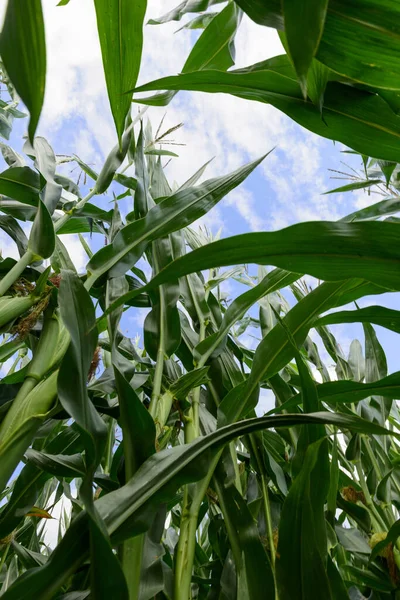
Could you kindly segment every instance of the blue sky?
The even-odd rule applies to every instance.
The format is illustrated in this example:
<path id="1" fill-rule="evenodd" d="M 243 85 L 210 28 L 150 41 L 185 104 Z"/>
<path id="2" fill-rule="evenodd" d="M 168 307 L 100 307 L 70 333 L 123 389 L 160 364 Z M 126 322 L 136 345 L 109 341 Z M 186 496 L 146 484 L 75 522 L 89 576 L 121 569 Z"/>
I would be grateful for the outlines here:
<path id="1" fill-rule="evenodd" d="M 207 171 L 206 177 L 222 175 L 276 147 L 274 151 L 245 183 L 226 198 L 201 221 L 214 232 L 222 228 L 222 237 L 248 231 L 277 229 L 299 221 L 322 219 L 334 220 L 373 201 L 363 192 L 323 196 L 322 192 L 337 186 L 330 178 L 329 168 L 342 169 L 341 160 L 360 166 L 353 157 L 341 154 L 342 146 L 320 138 L 302 129 L 272 107 L 223 95 L 179 93 L 166 109 L 150 109 L 147 114 L 155 130 L 165 112 L 164 130 L 183 121 L 184 126 L 171 137 L 184 146 L 173 147 L 180 156 L 169 164 L 166 171 L 170 181 L 181 183 L 210 158 L 215 157 Z M 92 0 L 72 0 L 68 6 L 56 8 L 57 0 L 46 0 L 44 4 L 48 55 L 48 69 L 45 105 L 37 133 L 47 138 L 57 154 L 76 154 L 99 170 L 106 153 L 117 143 L 106 94 Z M 139 82 L 143 83 L 161 76 L 179 72 L 197 34 L 189 31 L 176 32 L 183 23 L 145 27 L 143 59 Z M 237 67 L 244 66 L 281 53 L 281 47 L 276 31 L 256 26 L 245 16 L 236 39 Z M 332 331 L 337 335 L 346 355 L 353 336 L 363 340 L 361 326 L 333 326 Z M 387 351 L 390 371 L 399 370 L 394 334 L 377 328 L 378 334 Z M 176 5 L 179 0 L 150 0 L 147 18 L 159 16 Z M 78 268 L 84 269 L 86 258 L 78 240 L 70 236 L 67 246 Z M 140 331 L 145 311 L 138 310 L 127 318 L 124 325 L 132 338 Z M 27 121 L 16 121 L 10 145 L 20 151 Z M 14 254 L 15 250 L 4 235 L 0 233 L 0 242 L 4 256 Z M 398 294 L 387 299 L 379 298 L 375 302 L 398 308 Z M 226 291 L 231 297 L 241 290 L 239 285 L 227 284 Z M 110 207 L 111 194 L 97 199 L 100 205 Z M 125 212 L 129 208 L 126 202 L 120 208 Z M 75 178 L 79 170 L 75 170 L 70 177 Z M 248 336 L 244 342 L 255 343 Z M 98 242 L 91 240 L 95 248 Z"/>

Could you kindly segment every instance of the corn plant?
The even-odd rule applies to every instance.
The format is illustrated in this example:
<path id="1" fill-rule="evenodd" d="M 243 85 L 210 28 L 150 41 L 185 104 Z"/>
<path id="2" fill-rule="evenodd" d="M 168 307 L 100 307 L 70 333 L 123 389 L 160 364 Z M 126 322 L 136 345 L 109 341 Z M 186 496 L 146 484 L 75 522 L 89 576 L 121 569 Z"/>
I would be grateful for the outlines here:
<path id="1" fill-rule="evenodd" d="M 8 141 L 14 118 L 30 117 L 22 156 L 5 142 L 0 145 L 7 167 L 0 175 L 0 227 L 15 242 L 20 258 L 0 257 L 1 384 L 0 389 L 0 592 L 4 600 L 84 599 L 159 600 L 225 599 L 326 600 L 399 598 L 400 572 L 400 419 L 397 404 L 400 388 L 400 372 L 388 373 L 386 357 L 374 325 L 400 333 L 399 311 L 366 303 L 366 298 L 400 291 L 397 163 L 400 159 L 397 70 L 399 8 L 393 1 L 358 0 L 357 6 L 338 0 L 282 2 L 186 0 L 168 14 L 150 21 L 151 26 L 195 14 L 187 26 L 203 29 L 178 75 L 140 86 L 139 91 L 161 92 L 146 98 L 133 96 L 140 67 L 146 2 L 94 0 L 106 84 L 117 139 L 99 172 L 76 156 L 57 156 L 46 139 L 37 134 L 46 83 L 45 24 L 40 0 L 9 0 L 0 40 L 1 72 L 0 135 Z M 173 186 L 163 165 L 165 133 L 154 134 L 142 111 L 131 111 L 131 102 L 165 106 L 181 90 L 230 93 L 248 100 L 270 103 L 313 132 L 345 144 L 364 161 L 365 179 L 352 181 L 347 190 L 376 186 L 390 197 L 335 222 L 298 223 L 280 231 L 248 233 L 221 239 L 195 223 L 255 171 L 266 155 L 230 173 L 204 180 L 205 164 Z M 278 28 L 286 54 L 234 71 L 234 41 L 244 10 L 258 24 Z M 332 325 L 362 323 L 364 340 L 353 340 L 347 356 L 333 334 Z M 78 234 L 89 260 L 84 271 L 78 273 L 63 241 L 64 234 Z M 138 315 L 147 310 L 141 335 L 136 340 L 126 328 L 125 315 Z M 274 398 L 272 409 L 260 416 L 260 393 Z M 58 534 L 49 539 L 49 524 L 58 506 Z M 64 170 L 73 164 L 85 175 L 74 181 Z M 255 331 L 256 347 L 244 344 L 243 333 Z M 224 295 L 224 282 L 232 282 L 234 298 Z M 129 199 L 129 210 L 121 214 L 120 199 Z M 104 209 L 104 195 L 115 202 Z"/>

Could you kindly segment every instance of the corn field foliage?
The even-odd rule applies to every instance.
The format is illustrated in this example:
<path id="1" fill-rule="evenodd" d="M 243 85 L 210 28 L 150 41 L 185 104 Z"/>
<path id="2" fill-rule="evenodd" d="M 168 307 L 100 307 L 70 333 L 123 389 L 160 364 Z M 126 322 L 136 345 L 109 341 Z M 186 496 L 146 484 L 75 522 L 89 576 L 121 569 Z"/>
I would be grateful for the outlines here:
<path id="1" fill-rule="evenodd" d="M 3 600 L 318 600 L 387 600 L 400 598 L 400 372 L 388 373 L 386 356 L 376 334 L 376 325 L 400 334 L 400 312 L 379 305 L 379 295 L 400 292 L 400 115 L 400 5 L 392 0 L 185 0 L 168 14 L 145 21 L 146 0 L 93 0 L 116 144 L 98 173 L 76 156 L 57 156 L 44 137 L 36 136 L 46 85 L 45 25 L 40 0 L 8 0 L 0 41 L 1 71 L 0 129 L 1 149 L 7 167 L 0 175 L 0 227 L 16 244 L 20 258 L 0 257 L 1 384 L 0 393 L 0 593 Z M 191 226 L 250 175 L 268 155 L 213 179 L 205 179 L 206 165 L 199 164 L 197 173 L 182 173 L 180 188 L 170 183 L 164 171 L 166 160 L 177 160 L 165 142 L 172 131 L 152 130 L 144 115 L 146 105 L 167 106 L 181 90 L 231 94 L 250 102 L 271 104 L 311 132 L 341 143 L 359 157 L 363 174 L 343 172 L 340 191 L 369 188 L 368 205 L 336 222 L 300 223 L 279 231 L 248 233 L 220 239 Z M 202 30 L 180 72 L 136 88 L 145 29 L 185 17 L 185 27 Z M 235 70 L 235 38 L 244 12 L 260 26 L 277 28 L 286 54 Z M 353 340 L 347 357 L 329 326 L 361 322 L 365 339 Z M 64 234 L 78 233 L 88 258 L 85 272 L 77 272 L 63 241 Z M 21 154 L 8 145 L 14 119 L 25 119 L 28 134 Z M 148 310 L 141 336 L 134 340 L 120 320 Z M 261 392 L 275 397 L 274 408 L 262 417 L 256 409 Z M 50 543 L 46 533 L 56 504 L 58 533 Z M 257 340 L 256 348 L 244 346 L 242 335 L 249 327 Z M 122 219 L 118 206 L 120 198 L 130 201 L 130 211 Z M 226 280 L 239 292 L 230 300 L 223 292 Z M 100 250 L 93 252 L 83 234 L 88 232 Z M 69 0 L 60 0 L 59 20 Z M 71 166 L 81 176 L 70 179 Z"/>

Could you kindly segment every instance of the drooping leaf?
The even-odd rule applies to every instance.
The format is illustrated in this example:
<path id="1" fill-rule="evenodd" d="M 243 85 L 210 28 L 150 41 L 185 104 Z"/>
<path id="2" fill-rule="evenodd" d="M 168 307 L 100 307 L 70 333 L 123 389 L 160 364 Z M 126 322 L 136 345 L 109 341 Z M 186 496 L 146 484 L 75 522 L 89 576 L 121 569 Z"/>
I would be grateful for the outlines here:
<path id="1" fill-rule="evenodd" d="M 13 167 L 3 171 L 0 175 L 0 193 L 10 197 L 24 204 L 37 207 L 38 203 L 38 198 L 40 190 L 40 183 L 38 174 L 28 167 Z"/>
<path id="2" fill-rule="evenodd" d="M 49 212 L 44 203 L 40 200 L 38 200 L 38 209 L 31 231 L 28 244 L 29 250 L 39 257 L 44 258 L 48 258 L 53 254 L 55 246 L 55 233 L 53 223 Z"/>
<path id="3" fill-rule="evenodd" d="M 349 4 L 346 0 L 329 0 L 323 33 L 319 43 L 316 58 L 330 69 L 343 76 L 361 83 L 387 91 L 400 89 L 400 81 L 395 69 L 395 57 L 399 50 L 399 40 L 398 29 L 392 25 L 397 22 L 398 8 L 396 3 L 389 1 L 381 2 L 377 0 L 360 0 L 356 3 Z M 284 29 L 284 18 L 281 1 L 277 0 L 270 0 L 266 3 L 262 0 L 236 0 L 240 7 L 257 23 L 282 30 Z"/>
<path id="4" fill-rule="evenodd" d="M 34 143 L 34 148 L 36 155 L 35 163 L 43 179 L 45 184 L 40 197 L 51 215 L 53 214 L 61 197 L 62 187 L 60 184 L 55 181 L 56 165 L 56 158 L 53 150 L 47 141 L 41 137 L 36 137 Z"/>
<path id="5" fill-rule="evenodd" d="M 320 318 L 317 322 L 318 325 L 328 325 L 333 324 L 362 322 L 371 323 L 381 326 L 396 332 L 396 333 L 400 333 L 400 312 L 395 310 L 380 306 L 371 306 L 351 311 L 341 311 L 329 314 Z"/>
<path id="6" fill-rule="evenodd" d="M 148 21 L 148 24 L 155 25 L 165 23 L 171 21 L 180 21 L 183 16 L 188 13 L 205 12 L 209 7 L 222 2 L 224 0 L 183 0 L 179 5 L 164 15 L 158 18 L 153 18 Z"/>
<path id="7" fill-rule="evenodd" d="M 384 176 L 386 181 L 386 185 L 389 186 L 390 180 L 393 173 L 397 165 L 393 162 L 387 161 L 378 161 L 379 166 Z"/>
<path id="8" fill-rule="evenodd" d="M 62 455 L 53 455 L 37 451 L 33 449 L 29 449 L 26 453 L 27 459 L 41 469 L 58 477 L 83 477 L 86 471 L 84 461 L 82 455 L 78 454 L 66 456 Z"/>
<path id="9" fill-rule="evenodd" d="M 317 385 L 317 392 L 320 399 L 332 405 L 343 403 L 356 403 L 373 395 L 379 395 L 393 400 L 399 396 L 400 386 L 400 372 L 395 372 L 388 376 L 381 379 L 366 383 L 345 380 L 328 382 Z M 300 395 L 296 395 L 273 411 L 287 410 L 291 410 L 298 405 L 301 400 Z"/>
<path id="10" fill-rule="evenodd" d="M 13 240 L 16 244 L 21 257 L 25 253 L 28 245 L 28 241 L 24 232 L 18 223 L 13 217 L 5 215 L 0 215 L 0 228 L 8 234 Z"/>
<path id="11" fill-rule="evenodd" d="M 22 0 L 9 0 L 2 31 L 0 37 L 0 53 L 6 70 L 17 92 L 30 112 L 30 120 L 28 130 L 30 140 L 32 144 L 43 105 L 46 76 L 46 49 L 44 23 L 42 11 L 41 0 L 33 0 L 27 3 Z"/>
<path id="12" fill-rule="evenodd" d="M 176 260 L 156 276 L 148 286 L 143 288 L 143 292 L 169 280 L 189 273 L 222 266 L 247 263 L 270 264 L 298 273 L 306 273 L 327 281 L 332 281 L 354 277 L 362 277 L 378 286 L 385 286 L 389 289 L 400 289 L 397 267 L 400 257 L 398 242 L 400 235 L 397 224 L 385 222 L 342 223 L 332 222 L 311 222 L 297 224 L 276 232 L 252 233 L 233 236 L 201 247 Z M 138 292 L 131 292 L 118 301 L 115 306 L 134 296 Z"/>
<path id="13" fill-rule="evenodd" d="M 25 161 L 22 156 L 17 153 L 14 149 L 9 146 L 5 144 L 0 143 L 0 147 L 2 155 L 9 167 L 22 167 L 26 166 Z"/>
<path id="14" fill-rule="evenodd" d="M 228 93 L 244 99 L 270 104 L 310 131 L 327 138 L 339 141 L 363 154 L 385 160 L 400 162 L 400 118 L 395 116 L 384 100 L 377 95 L 337 82 L 329 82 L 325 90 L 323 116 L 322 120 L 319 108 L 310 102 L 305 102 L 293 71 L 286 55 L 273 58 L 244 69 L 226 72 L 207 70 L 160 79 L 137 88 L 136 92 L 163 90 L 178 90 L 199 91 L 213 93 Z"/>
<path id="15" fill-rule="evenodd" d="M 323 32 L 328 4 L 328 0 L 283 0 L 282 4 L 285 30 L 289 51 L 301 85 L 306 95 L 307 86 L 307 75 L 313 59 L 316 55 Z"/>
<path id="16" fill-rule="evenodd" d="M 216 69 L 222 71 L 226 70 L 234 64 L 235 57 L 234 46 L 234 39 L 237 28 L 241 20 L 241 12 L 238 8 L 235 3 L 229 3 L 223 10 L 214 17 L 197 41 L 184 65 L 182 72 L 191 72 L 206 69 Z"/>
<path id="17" fill-rule="evenodd" d="M 103 61 L 103 65 L 110 104 L 120 145 L 125 126 L 125 122 L 130 106 L 132 96 L 126 93 L 134 87 L 139 73 L 142 52 L 143 36 L 143 23 L 147 4 L 147 0 L 138 0 L 134 2 L 127 0 L 120 0 L 116 3 L 112 0 L 94 0 L 97 19 L 97 25 Z"/>

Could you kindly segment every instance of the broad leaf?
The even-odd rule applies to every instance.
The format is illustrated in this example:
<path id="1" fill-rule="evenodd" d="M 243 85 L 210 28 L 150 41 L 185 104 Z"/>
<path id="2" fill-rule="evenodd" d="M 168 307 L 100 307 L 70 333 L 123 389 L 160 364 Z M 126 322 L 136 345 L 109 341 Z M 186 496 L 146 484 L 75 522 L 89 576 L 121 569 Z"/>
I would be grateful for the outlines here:
<path id="1" fill-rule="evenodd" d="M 398 266 L 400 262 L 400 232 L 397 224 L 376 222 L 352 223 L 322 222 L 311 222 L 293 225 L 277 232 L 251 233 L 230 237 L 199 248 L 176 260 L 168 266 L 147 285 L 140 290 L 144 292 L 172 279 L 205 269 L 244 263 L 271 264 L 301 274 L 306 273 L 328 281 L 336 281 L 354 277 L 362 277 L 376 285 L 371 293 L 381 293 L 385 290 L 376 286 L 386 286 L 390 289 L 400 290 L 400 280 Z M 138 295 L 140 291 L 132 291 L 123 296 L 108 309 L 110 311 Z"/>
<path id="2" fill-rule="evenodd" d="M 307 83 L 307 75 L 313 59 L 315 57 L 323 31 L 328 4 L 328 0 L 283 0 L 282 4 L 286 36 L 290 54 L 292 60 L 301 85 L 306 93 Z"/>
<path id="3" fill-rule="evenodd" d="M 390 108 L 383 99 L 376 95 L 341 83 L 331 82 L 327 85 L 324 98 L 323 120 L 317 106 L 304 100 L 293 70 L 286 56 L 279 56 L 244 69 L 226 72 L 207 70 L 160 79 L 136 88 L 137 92 L 165 89 L 170 90 L 188 90 L 215 93 L 227 93 L 246 99 L 270 104 L 285 113 L 295 121 L 312 132 L 327 138 L 339 141 L 363 154 L 385 160 L 400 162 L 400 117 L 395 116 Z"/>

